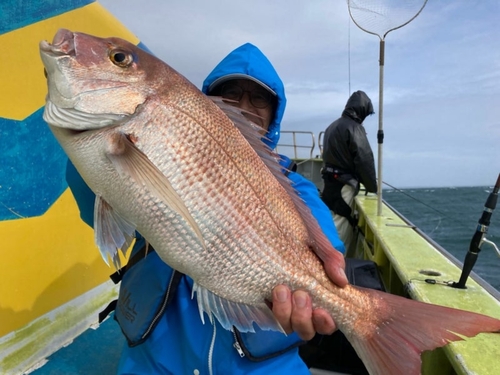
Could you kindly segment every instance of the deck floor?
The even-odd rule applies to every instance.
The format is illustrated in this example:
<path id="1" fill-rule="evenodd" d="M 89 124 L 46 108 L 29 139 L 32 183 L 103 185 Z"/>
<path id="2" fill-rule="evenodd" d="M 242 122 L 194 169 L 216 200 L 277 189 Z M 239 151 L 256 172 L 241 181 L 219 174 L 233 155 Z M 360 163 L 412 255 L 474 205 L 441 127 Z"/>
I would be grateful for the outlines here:
<path id="1" fill-rule="evenodd" d="M 29 373 L 31 375 L 111 375 L 116 374 L 118 363 L 123 345 L 125 345 L 125 340 L 116 321 L 111 318 L 109 318 L 101 324 L 97 330 L 89 329 L 79 336 L 70 344 L 47 358 L 47 362 L 41 367 Z M 340 373 L 317 369 L 311 369 L 311 375 L 345 375 Z"/>
<path id="2" fill-rule="evenodd" d="M 48 362 L 38 369 L 29 374 L 33 375 L 102 375 L 115 374 L 117 367 L 121 351 L 125 344 L 125 340 L 116 321 L 111 318 L 109 318 L 101 324 L 97 330 L 89 329 L 79 336 L 70 344 L 47 358 Z"/>

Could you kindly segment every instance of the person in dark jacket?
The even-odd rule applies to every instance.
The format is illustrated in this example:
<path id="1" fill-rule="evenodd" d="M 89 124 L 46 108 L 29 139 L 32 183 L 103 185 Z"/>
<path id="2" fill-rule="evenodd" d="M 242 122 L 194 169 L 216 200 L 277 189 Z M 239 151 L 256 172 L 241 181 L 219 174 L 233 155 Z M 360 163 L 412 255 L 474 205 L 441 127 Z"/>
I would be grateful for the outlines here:
<path id="1" fill-rule="evenodd" d="M 368 192 L 377 192 L 376 176 L 373 153 L 367 138 L 365 130 L 362 124 L 366 117 L 374 113 L 372 102 L 364 91 L 356 91 L 350 97 L 340 118 L 333 122 L 325 131 L 323 142 L 323 156 L 324 166 L 322 170 L 322 176 L 324 180 L 324 188 L 322 194 L 322 199 L 334 214 L 335 223 L 340 237 L 343 241 L 348 253 L 353 243 L 353 230 L 356 224 L 352 214 L 352 203 L 360 188 L 361 182 Z"/>

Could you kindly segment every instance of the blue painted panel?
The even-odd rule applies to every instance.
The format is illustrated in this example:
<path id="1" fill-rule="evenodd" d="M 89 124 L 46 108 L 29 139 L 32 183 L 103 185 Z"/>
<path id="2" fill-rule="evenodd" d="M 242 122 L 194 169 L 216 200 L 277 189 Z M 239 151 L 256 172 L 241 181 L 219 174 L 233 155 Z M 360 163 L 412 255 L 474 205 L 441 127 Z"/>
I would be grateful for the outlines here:
<path id="1" fill-rule="evenodd" d="M 8 32 L 58 15 L 84 6 L 96 1 L 94 0 L 0 0 L 0 35 Z"/>
<path id="2" fill-rule="evenodd" d="M 1 142 L 0 155 L 0 220 L 8 220 L 42 215 L 58 198 L 67 188 L 65 173 L 67 158 L 59 144 L 42 118 L 44 108 L 43 107 L 26 119 L 22 121 L 0 118 L 0 138 Z"/>
<path id="3" fill-rule="evenodd" d="M 118 324 L 114 319 L 109 318 L 99 326 L 97 330 L 89 329 L 75 339 L 69 346 L 62 348 L 47 358 L 48 362 L 42 367 L 32 372 L 31 375 L 91 375 L 116 374 L 122 348 L 126 343 Z"/>
<path id="4" fill-rule="evenodd" d="M 137 46 L 147 52 L 152 55 L 155 55 L 144 43 L 140 42 L 139 43 Z"/>

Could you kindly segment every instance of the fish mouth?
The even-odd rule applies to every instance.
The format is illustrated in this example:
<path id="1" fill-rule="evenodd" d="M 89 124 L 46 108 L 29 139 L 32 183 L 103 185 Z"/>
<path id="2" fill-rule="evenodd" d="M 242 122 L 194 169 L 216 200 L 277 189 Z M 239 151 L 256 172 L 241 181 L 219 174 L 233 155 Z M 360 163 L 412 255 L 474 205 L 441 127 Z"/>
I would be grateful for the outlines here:
<path id="1" fill-rule="evenodd" d="M 66 29 L 59 29 L 55 35 L 51 44 L 45 40 L 40 42 L 40 50 L 45 53 L 54 56 L 75 56 L 75 50 L 74 33 Z"/>
<path id="2" fill-rule="evenodd" d="M 59 29 L 53 39 L 52 44 L 45 40 L 39 43 L 40 56 L 44 67 L 44 72 L 49 88 L 49 94 L 47 100 L 51 99 L 56 101 L 60 107 L 69 108 L 75 107 L 72 93 L 67 88 L 67 78 L 61 70 L 61 66 L 69 64 L 69 61 L 76 58 L 75 41 L 75 37 L 74 33 L 66 29 Z"/>
<path id="3" fill-rule="evenodd" d="M 96 73 L 95 64 L 108 57 L 106 53 L 106 45 L 103 48 L 101 39 L 85 34 L 64 29 L 59 29 L 51 42 L 45 40 L 39 43 L 39 50 L 44 69 L 44 73 L 47 80 L 48 92 L 43 117 L 46 122 L 55 127 L 82 131 L 112 126 L 124 122 L 136 109 L 133 103 L 131 109 L 119 107 L 123 103 L 119 100 L 115 110 L 112 100 L 109 108 L 101 104 L 102 100 L 98 99 L 106 97 L 107 93 L 118 90 L 116 95 L 128 95 L 127 82 L 115 81 L 104 76 L 101 72 Z M 88 74 L 81 74 L 82 71 L 88 71 Z M 94 48 L 98 49 L 97 53 Z"/>

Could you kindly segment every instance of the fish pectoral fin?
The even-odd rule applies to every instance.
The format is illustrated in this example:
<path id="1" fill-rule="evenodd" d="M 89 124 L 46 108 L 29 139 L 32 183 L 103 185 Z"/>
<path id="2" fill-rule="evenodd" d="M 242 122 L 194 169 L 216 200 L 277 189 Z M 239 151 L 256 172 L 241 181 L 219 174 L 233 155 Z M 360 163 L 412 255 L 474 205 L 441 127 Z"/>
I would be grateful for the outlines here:
<path id="1" fill-rule="evenodd" d="M 198 306 L 202 322 L 204 323 L 203 311 L 207 313 L 213 324 L 212 316 L 215 316 L 221 325 L 226 329 L 232 331 L 234 326 L 241 332 L 255 332 L 254 322 L 263 330 L 269 330 L 278 331 L 286 334 L 269 307 L 263 302 L 257 305 L 249 305 L 241 303 L 233 302 L 218 296 L 207 289 L 194 282 L 193 289 L 193 296 L 196 291 Z"/>
<path id="2" fill-rule="evenodd" d="M 121 268 L 121 262 L 118 254 L 118 250 L 122 251 L 123 256 L 130 246 L 135 236 L 135 226 L 116 213 L 110 205 L 100 196 L 96 196 L 94 211 L 94 231 L 95 241 L 105 262 L 109 265 L 109 257 L 117 270 Z"/>
<path id="3" fill-rule="evenodd" d="M 130 176 L 140 186 L 145 186 L 154 195 L 179 215 L 190 225 L 203 247 L 207 248 L 199 227 L 182 200 L 163 173 L 155 166 L 143 152 L 139 150 L 125 134 L 118 132 L 109 136 L 108 151 L 107 156 L 120 175 Z"/>

